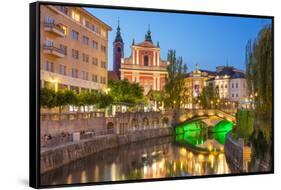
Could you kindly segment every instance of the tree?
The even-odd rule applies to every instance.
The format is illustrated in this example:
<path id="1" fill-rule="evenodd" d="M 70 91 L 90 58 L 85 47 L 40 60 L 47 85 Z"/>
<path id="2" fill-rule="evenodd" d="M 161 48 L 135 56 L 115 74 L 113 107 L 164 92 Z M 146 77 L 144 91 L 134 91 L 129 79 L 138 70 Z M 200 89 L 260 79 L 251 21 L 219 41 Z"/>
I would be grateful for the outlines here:
<path id="1" fill-rule="evenodd" d="M 86 108 L 87 106 L 89 111 L 89 106 L 98 104 L 99 99 L 98 98 L 98 92 L 92 91 L 94 92 L 85 91 L 83 91 L 79 93 L 77 97 L 78 101 L 77 102 L 77 106 L 79 106 L 83 107 L 83 108 L 85 112 Z"/>
<path id="2" fill-rule="evenodd" d="M 202 90 L 202 91 L 199 96 L 200 104 L 203 108 L 207 109 L 212 108 L 213 103 L 214 105 L 215 98 L 215 94 L 213 88 L 214 87 L 207 85 L 209 86 L 205 86 Z"/>
<path id="3" fill-rule="evenodd" d="M 100 92 L 98 95 L 98 107 L 101 108 L 105 108 L 112 104 L 113 102 L 113 97 L 111 95 L 105 94 Z"/>
<path id="4" fill-rule="evenodd" d="M 271 128 L 272 112 L 272 103 L 273 77 L 273 61 L 273 54 L 272 27 L 271 25 L 267 25 L 260 31 L 257 39 L 253 43 L 249 41 L 246 47 L 246 77 L 249 89 L 249 92 L 255 103 L 255 116 L 259 121 L 260 123 L 265 122 L 261 120 L 266 120 L 269 125 L 260 125 L 260 130 L 263 130 L 265 138 L 269 141 L 271 138 L 271 134 L 272 126 Z M 264 126 L 270 126 L 268 127 L 262 127 Z"/>
<path id="5" fill-rule="evenodd" d="M 151 101 L 155 102 L 155 103 L 158 109 L 161 106 L 164 100 L 164 92 L 162 91 L 151 90 L 151 92 L 150 90 L 146 96 L 147 97 L 149 101 Z"/>
<path id="6" fill-rule="evenodd" d="M 143 88 L 137 83 L 131 83 L 127 80 L 120 80 L 118 81 L 109 81 L 108 86 L 110 88 L 109 95 L 112 97 L 115 104 L 123 104 L 127 105 L 134 106 L 143 102 Z"/>
<path id="7" fill-rule="evenodd" d="M 166 93 L 165 102 L 165 106 L 168 107 L 174 108 L 179 110 L 185 99 L 185 94 L 186 96 L 185 89 L 184 75 L 187 71 L 187 67 L 184 63 L 183 65 L 183 61 L 182 57 L 177 57 L 176 55 L 176 51 L 174 50 L 169 50 L 168 53 L 167 60 L 169 64 L 167 68 L 168 74 L 168 76 L 165 87 L 165 95 Z"/>
<path id="8" fill-rule="evenodd" d="M 44 87 L 45 88 L 41 88 L 40 93 L 40 102 L 41 106 L 46 108 L 50 109 L 56 106 L 56 94 L 54 90 Z"/>

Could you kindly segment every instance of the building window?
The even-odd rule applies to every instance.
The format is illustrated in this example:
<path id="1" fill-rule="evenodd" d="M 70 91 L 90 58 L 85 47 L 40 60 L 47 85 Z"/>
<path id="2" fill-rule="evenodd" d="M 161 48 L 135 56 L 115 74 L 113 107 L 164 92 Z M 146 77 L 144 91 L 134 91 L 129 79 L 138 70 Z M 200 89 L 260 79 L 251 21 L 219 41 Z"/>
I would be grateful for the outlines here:
<path id="1" fill-rule="evenodd" d="M 94 57 L 92 57 L 92 64 L 98 66 L 98 59 Z"/>
<path id="2" fill-rule="evenodd" d="M 106 46 L 102 45 L 101 46 L 101 52 L 106 53 Z"/>
<path id="3" fill-rule="evenodd" d="M 87 36 L 83 36 L 83 44 L 88 45 L 89 45 L 89 38 Z"/>
<path id="4" fill-rule="evenodd" d="M 96 33 L 98 33 L 98 26 L 94 25 L 92 26 L 92 30 Z"/>
<path id="5" fill-rule="evenodd" d="M 223 88 L 223 85 L 221 85 L 221 88 Z"/>
<path id="6" fill-rule="evenodd" d="M 225 84 L 225 88 L 227 88 L 227 84 Z"/>
<path id="7" fill-rule="evenodd" d="M 106 69 L 107 68 L 106 63 L 107 62 L 101 61 L 101 67 Z"/>
<path id="8" fill-rule="evenodd" d="M 90 28 L 90 25 L 88 20 L 83 19 L 83 25 L 88 28 Z"/>
<path id="9" fill-rule="evenodd" d="M 106 84 L 106 77 L 102 77 L 101 75 L 100 79 L 100 83 L 105 84 Z"/>
<path id="10" fill-rule="evenodd" d="M 75 12 L 77 11 L 72 11 L 72 16 L 71 14 L 72 19 L 73 19 L 78 22 L 80 22 L 80 17 L 79 13 Z"/>
<path id="11" fill-rule="evenodd" d="M 64 6 L 60 6 L 59 5 L 58 10 L 67 15 L 68 13 L 68 8 Z"/>
<path id="12" fill-rule="evenodd" d="M 106 38 L 106 31 L 102 29 L 101 30 L 101 36 L 104 38 Z"/>
<path id="13" fill-rule="evenodd" d="M 97 42 L 93 40 L 92 43 L 92 45 L 94 49 L 98 49 L 98 42 Z"/>
<path id="14" fill-rule="evenodd" d="M 243 88 L 246 88 L 246 85 L 244 81 L 243 84 Z"/>
<path id="15" fill-rule="evenodd" d="M 232 83 L 232 88 L 234 88 L 234 83 Z"/>
<path id="16" fill-rule="evenodd" d="M 117 47 L 117 52 L 120 53 L 121 51 L 121 47 Z"/>
<path id="17" fill-rule="evenodd" d="M 63 53 L 63 54 L 67 55 L 67 46 L 66 46 L 62 44 L 60 44 L 60 48 Z"/>
<path id="18" fill-rule="evenodd" d="M 62 75 L 66 75 L 66 66 L 62 65 L 60 65 L 59 68 L 59 73 Z"/>
<path id="19" fill-rule="evenodd" d="M 46 41 L 46 46 L 51 47 L 53 47 L 53 41 L 48 39 Z"/>
<path id="20" fill-rule="evenodd" d="M 236 83 L 236 88 L 238 88 L 238 83 Z"/>
<path id="21" fill-rule="evenodd" d="M 234 94 L 232 94 L 232 97 L 234 97 Z"/>
<path id="22" fill-rule="evenodd" d="M 78 69 L 72 69 L 72 77 L 74 78 L 78 78 Z"/>
<path id="23" fill-rule="evenodd" d="M 79 33 L 76 31 L 72 30 L 72 39 L 74 40 L 78 40 Z"/>
<path id="24" fill-rule="evenodd" d="M 94 74 L 92 76 L 92 81 L 94 82 L 98 82 L 98 76 Z"/>
<path id="25" fill-rule="evenodd" d="M 82 71 L 82 76 L 83 80 L 88 80 L 88 72 Z"/>
<path id="26" fill-rule="evenodd" d="M 149 65 L 149 57 L 148 56 L 144 56 L 144 65 L 147 66 Z"/>
<path id="27" fill-rule="evenodd" d="M 237 95 L 236 93 L 236 97 L 239 97 L 238 93 Z"/>
<path id="28" fill-rule="evenodd" d="M 53 24 L 54 23 L 54 19 L 52 17 L 48 16 L 46 16 L 45 19 L 45 23 L 49 24 Z"/>
<path id="29" fill-rule="evenodd" d="M 61 24 L 60 26 L 64 32 L 64 35 L 67 35 L 68 31 L 68 30 L 67 26 Z"/>
<path id="30" fill-rule="evenodd" d="M 79 51 L 74 49 L 72 49 L 72 57 L 75 59 L 79 59 Z"/>
<path id="31" fill-rule="evenodd" d="M 52 62 L 46 61 L 45 64 L 45 70 L 50 72 L 54 72 L 54 63 Z"/>
<path id="32" fill-rule="evenodd" d="M 83 62 L 89 63 L 89 55 L 88 55 L 84 53 L 83 54 Z"/>

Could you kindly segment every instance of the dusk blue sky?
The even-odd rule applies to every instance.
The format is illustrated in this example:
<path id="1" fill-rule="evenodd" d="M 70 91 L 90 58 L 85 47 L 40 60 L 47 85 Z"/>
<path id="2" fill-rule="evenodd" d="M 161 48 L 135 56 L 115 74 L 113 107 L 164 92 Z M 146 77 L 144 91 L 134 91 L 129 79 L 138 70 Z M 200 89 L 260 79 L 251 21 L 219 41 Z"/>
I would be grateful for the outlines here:
<path id="1" fill-rule="evenodd" d="M 112 70 L 113 60 L 113 42 L 116 34 L 116 30 L 118 23 L 118 17 L 120 21 L 121 33 L 124 43 L 124 56 L 127 57 L 131 54 L 131 45 L 134 37 L 136 43 L 142 42 L 150 24 L 150 29 L 152 33 L 152 39 L 155 45 L 159 40 L 161 51 L 161 58 L 165 60 L 167 56 L 168 49 L 175 49 L 178 56 L 182 56 L 185 64 L 188 66 L 188 71 L 192 71 L 195 67 L 195 64 L 198 63 L 200 69 L 215 70 L 216 66 L 225 65 L 233 66 L 239 69 L 245 70 L 245 47 L 248 40 L 253 39 L 257 36 L 260 29 L 265 25 L 271 23 L 271 19 L 251 18 L 206 15 L 156 12 L 133 11 L 95 8 L 85 8 L 92 14 L 113 28 L 109 33 L 108 60 L 109 69 Z"/>

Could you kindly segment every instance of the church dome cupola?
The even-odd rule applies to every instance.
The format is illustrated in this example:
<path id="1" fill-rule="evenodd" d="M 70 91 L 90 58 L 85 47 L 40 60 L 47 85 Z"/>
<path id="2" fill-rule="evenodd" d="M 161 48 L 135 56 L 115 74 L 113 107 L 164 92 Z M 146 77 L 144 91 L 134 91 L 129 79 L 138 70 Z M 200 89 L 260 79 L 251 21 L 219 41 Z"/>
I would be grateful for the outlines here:
<path id="1" fill-rule="evenodd" d="M 150 26 L 149 24 L 148 26 L 148 30 L 146 35 L 145 36 L 145 41 L 147 41 L 153 43 L 151 35 Z"/>

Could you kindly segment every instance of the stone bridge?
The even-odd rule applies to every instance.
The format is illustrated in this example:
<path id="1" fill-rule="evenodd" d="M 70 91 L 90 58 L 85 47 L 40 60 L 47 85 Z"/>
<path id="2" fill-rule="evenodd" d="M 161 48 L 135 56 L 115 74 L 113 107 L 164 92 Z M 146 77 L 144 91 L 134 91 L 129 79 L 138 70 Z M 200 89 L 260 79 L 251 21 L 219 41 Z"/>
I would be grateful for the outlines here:
<path id="1" fill-rule="evenodd" d="M 178 116 L 179 119 L 178 119 L 180 123 L 184 122 L 190 119 L 192 119 L 198 117 L 213 116 L 217 116 L 221 118 L 231 122 L 236 123 L 236 117 L 228 113 L 224 112 L 220 110 L 214 109 L 184 109 L 186 110 L 181 110 Z"/>
<path id="2" fill-rule="evenodd" d="M 152 111 L 154 112 L 132 112 L 120 113 L 116 113 L 115 117 L 108 117 L 106 118 L 106 122 L 107 130 L 112 130 L 116 133 L 119 134 L 126 134 L 127 132 L 140 130 L 158 128 L 163 128 L 170 127 L 171 125 L 172 117 L 171 119 L 171 114 L 162 112 L 156 112 Z"/>

